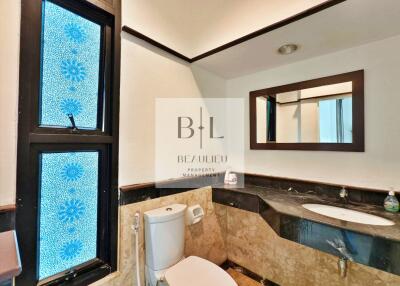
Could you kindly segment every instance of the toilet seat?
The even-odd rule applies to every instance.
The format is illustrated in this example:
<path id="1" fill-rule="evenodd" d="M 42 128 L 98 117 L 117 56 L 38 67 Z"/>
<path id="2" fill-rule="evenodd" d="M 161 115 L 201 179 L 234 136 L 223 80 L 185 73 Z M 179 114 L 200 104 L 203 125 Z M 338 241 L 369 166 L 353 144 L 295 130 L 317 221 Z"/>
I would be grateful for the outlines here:
<path id="1" fill-rule="evenodd" d="M 170 286 L 237 286 L 236 282 L 232 278 L 229 274 L 228 274 L 222 269 L 216 265 L 206 260 L 199 257 L 193 256 L 184 259 L 176 264 L 170 268 L 165 272 L 165 279 Z"/>

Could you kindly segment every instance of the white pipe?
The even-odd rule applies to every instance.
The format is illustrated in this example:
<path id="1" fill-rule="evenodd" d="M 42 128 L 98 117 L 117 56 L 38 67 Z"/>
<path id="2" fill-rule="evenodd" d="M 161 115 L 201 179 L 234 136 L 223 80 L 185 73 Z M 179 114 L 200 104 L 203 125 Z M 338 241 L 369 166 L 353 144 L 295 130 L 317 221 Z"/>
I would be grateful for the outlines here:
<path id="1" fill-rule="evenodd" d="M 135 244 L 136 264 L 136 270 L 137 286 L 141 286 L 140 271 L 139 249 L 139 238 L 140 218 L 140 213 L 138 210 L 135 215 L 134 222 L 132 229 L 134 230 L 135 240 Z"/>

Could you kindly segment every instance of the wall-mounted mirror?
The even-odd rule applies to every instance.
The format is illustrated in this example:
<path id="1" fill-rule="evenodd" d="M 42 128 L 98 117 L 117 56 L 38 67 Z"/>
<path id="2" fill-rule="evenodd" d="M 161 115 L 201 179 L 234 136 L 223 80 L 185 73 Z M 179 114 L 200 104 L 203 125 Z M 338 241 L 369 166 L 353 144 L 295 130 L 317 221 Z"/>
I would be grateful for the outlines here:
<path id="1" fill-rule="evenodd" d="M 319 150 L 364 152 L 364 83 L 363 70 L 347 73 L 275 87 L 250 92 L 250 149 L 299 150 Z"/>

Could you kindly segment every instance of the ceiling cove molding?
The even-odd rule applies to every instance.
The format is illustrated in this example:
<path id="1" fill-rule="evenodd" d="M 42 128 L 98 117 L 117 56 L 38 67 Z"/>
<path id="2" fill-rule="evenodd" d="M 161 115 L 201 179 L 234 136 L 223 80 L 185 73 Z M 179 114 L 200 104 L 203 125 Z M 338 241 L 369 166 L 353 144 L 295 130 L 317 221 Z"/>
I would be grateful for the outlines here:
<path id="1" fill-rule="evenodd" d="M 127 26 L 122 26 L 122 31 L 127 33 L 144 41 L 164 51 L 189 63 L 194 62 L 190 58 L 156 41 L 137 31 Z"/>
<path id="2" fill-rule="evenodd" d="M 137 31 L 130 27 L 125 25 L 122 27 L 122 31 L 127 33 L 144 41 L 168 53 L 189 63 L 193 63 L 194 62 L 212 55 L 247 41 L 259 36 L 263 35 L 287 25 L 310 16 L 319 12 L 346 1 L 347 0 L 329 0 L 318 5 L 303 11 L 290 17 L 258 30 L 225 44 L 206 52 L 192 58 L 190 58 L 145 35 Z"/>

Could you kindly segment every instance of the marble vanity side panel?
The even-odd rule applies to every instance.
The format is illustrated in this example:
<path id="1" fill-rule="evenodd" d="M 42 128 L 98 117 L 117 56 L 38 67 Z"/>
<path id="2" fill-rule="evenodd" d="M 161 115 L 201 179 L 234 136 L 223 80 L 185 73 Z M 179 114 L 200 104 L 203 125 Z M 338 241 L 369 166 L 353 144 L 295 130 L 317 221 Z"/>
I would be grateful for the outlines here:
<path id="1" fill-rule="evenodd" d="M 102 286 L 137 285 L 136 281 L 135 238 L 131 226 L 133 222 L 136 211 L 140 211 L 141 215 L 141 222 L 139 236 L 140 269 L 142 285 L 144 285 L 144 269 L 145 255 L 143 213 L 146 211 L 176 203 L 191 205 L 200 204 L 203 208 L 205 212 L 205 216 L 202 221 L 197 224 L 186 227 L 185 238 L 185 256 L 196 255 L 204 258 L 218 264 L 223 263 L 227 258 L 225 243 L 221 226 L 220 217 L 226 218 L 226 212 L 222 211 L 212 203 L 212 192 L 210 187 L 200 189 L 131 204 L 125 205 L 120 207 L 120 228 L 119 251 L 119 264 L 118 271 L 90 285 L 95 286 Z"/>
<path id="2" fill-rule="evenodd" d="M 239 209 L 226 206 L 218 205 L 219 212 L 223 213 L 222 209 L 225 208 L 227 216 L 227 230 L 226 243 L 228 254 L 228 259 L 252 271 L 259 275 L 283 286 L 308 286 L 312 285 L 335 286 L 363 286 L 368 285 L 391 286 L 400 285 L 400 277 L 389 273 L 356 263 L 348 263 L 348 272 L 346 278 L 340 278 L 337 266 L 338 257 L 302 245 L 279 237 L 259 214 Z"/>

